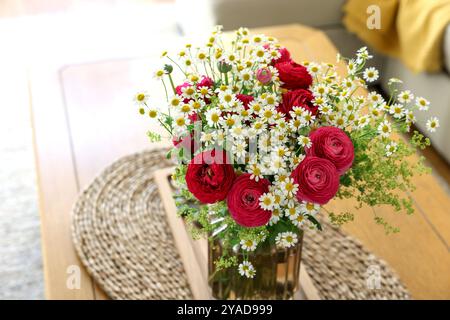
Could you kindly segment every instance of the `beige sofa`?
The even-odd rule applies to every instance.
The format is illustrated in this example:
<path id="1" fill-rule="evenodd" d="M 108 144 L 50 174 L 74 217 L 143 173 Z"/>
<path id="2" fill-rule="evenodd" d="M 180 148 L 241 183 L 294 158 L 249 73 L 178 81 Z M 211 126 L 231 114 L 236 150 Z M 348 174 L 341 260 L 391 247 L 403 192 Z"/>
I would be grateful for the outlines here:
<path id="1" fill-rule="evenodd" d="M 298 23 L 322 29 L 329 37 L 344 56 L 351 56 L 360 47 L 366 45 L 354 35 L 349 33 L 342 24 L 342 7 L 346 0 L 193 0 L 177 0 L 178 23 L 183 33 L 197 35 L 208 32 L 212 26 L 218 24 L 223 25 L 225 30 L 235 29 L 241 26 L 252 27 L 258 27 L 281 24 Z M 430 137 L 436 149 L 450 162 L 450 73 L 450 25 L 443 40 L 443 49 L 445 57 L 446 69 L 436 74 L 413 74 L 398 60 L 375 53 L 376 58 L 371 63 L 381 70 L 382 77 L 378 80 L 382 88 L 387 90 L 387 82 L 389 78 L 396 77 L 404 80 L 404 87 L 419 95 L 426 97 L 431 101 L 431 113 L 417 113 L 416 117 L 420 120 L 418 126 L 421 131 L 426 133 L 424 116 L 435 115 L 439 118 L 441 127 Z"/>

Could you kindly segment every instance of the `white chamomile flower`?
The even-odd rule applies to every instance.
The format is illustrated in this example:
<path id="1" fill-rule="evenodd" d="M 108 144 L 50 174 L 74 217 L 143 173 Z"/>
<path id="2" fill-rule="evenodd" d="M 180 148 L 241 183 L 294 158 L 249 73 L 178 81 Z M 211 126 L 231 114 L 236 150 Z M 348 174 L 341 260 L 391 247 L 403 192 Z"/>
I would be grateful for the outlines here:
<path id="1" fill-rule="evenodd" d="M 192 60 L 188 58 L 185 58 L 183 62 L 186 67 L 188 68 L 192 66 L 193 64 Z"/>
<path id="2" fill-rule="evenodd" d="M 180 107 L 181 108 L 179 110 L 183 113 L 188 115 L 193 113 L 194 109 L 193 109 L 191 104 L 187 103 L 183 103 Z"/>
<path id="3" fill-rule="evenodd" d="M 355 84 L 351 78 L 346 78 L 342 81 L 342 85 L 345 89 L 349 90 L 353 90 L 355 86 Z"/>
<path id="4" fill-rule="evenodd" d="M 212 127 L 217 128 L 221 119 L 221 112 L 220 110 L 216 108 L 212 108 L 206 112 L 206 119 L 209 126 Z"/>
<path id="5" fill-rule="evenodd" d="M 240 120 L 239 116 L 232 114 L 228 114 L 222 118 L 222 122 L 224 126 L 232 128 L 230 127 L 232 127 L 237 124 L 240 124 Z"/>
<path id="6" fill-rule="evenodd" d="M 268 107 L 264 107 L 260 113 L 260 116 L 263 120 L 264 121 L 269 123 L 273 123 L 275 119 L 276 113 L 277 115 L 275 108 L 271 106 L 266 106 Z"/>
<path id="7" fill-rule="evenodd" d="M 366 115 L 364 115 L 359 118 L 357 122 L 358 122 L 358 128 L 363 128 L 369 124 L 369 117 Z"/>
<path id="8" fill-rule="evenodd" d="M 274 198 L 272 194 L 270 193 L 264 193 L 259 199 L 260 207 L 265 210 L 272 210 L 274 203 Z"/>
<path id="9" fill-rule="evenodd" d="M 263 94 L 264 96 L 264 103 L 268 106 L 274 107 L 278 104 L 278 100 L 276 96 L 272 94 Z"/>
<path id="10" fill-rule="evenodd" d="M 275 239 L 276 246 L 279 247 L 284 247 L 283 238 L 283 233 L 281 232 L 279 233 L 278 233 Z"/>
<path id="11" fill-rule="evenodd" d="M 246 129 L 240 125 L 234 125 L 231 129 L 230 131 L 233 138 L 236 139 L 244 139 L 246 136 Z"/>
<path id="12" fill-rule="evenodd" d="M 394 84 L 398 84 L 396 83 L 400 84 L 404 82 L 403 81 L 397 78 L 390 78 L 388 81 L 388 86 L 390 86 Z"/>
<path id="13" fill-rule="evenodd" d="M 263 178 L 262 172 L 260 166 L 257 164 L 255 163 L 250 165 L 247 171 L 251 174 L 250 179 L 254 179 L 255 181 L 259 181 L 259 179 Z"/>
<path id="14" fill-rule="evenodd" d="M 269 222 L 269 225 L 273 225 L 277 223 L 280 219 L 281 215 L 281 213 L 280 209 L 276 208 L 272 210 L 272 214 L 271 218 Z"/>
<path id="15" fill-rule="evenodd" d="M 286 162 L 283 157 L 280 157 L 276 155 L 269 161 L 267 161 L 266 165 L 268 168 L 271 174 L 273 174 L 281 170 L 286 168 Z"/>
<path id="16" fill-rule="evenodd" d="M 197 53 L 196 57 L 198 61 L 203 62 L 207 60 L 208 56 L 206 52 L 202 50 L 199 50 Z"/>
<path id="17" fill-rule="evenodd" d="M 286 196 L 295 196 L 297 192 L 299 187 L 298 184 L 296 184 L 292 178 L 287 178 L 280 184 L 280 188 Z"/>
<path id="18" fill-rule="evenodd" d="M 298 241 L 297 235 L 295 233 L 288 231 L 287 232 L 283 232 L 283 243 L 285 248 L 289 248 L 295 246 L 295 245 Z"/>
<path id="19" fill-rule="evenodd" d="M 180 50 L 182 51 L 179 51 L 177 55 L 180 59 L 184 59 L 188 57 L 188 55 L 185 50 Z"/>
<path id="20" fill-rule="evenodd" d="M 262 46 L 257 46 L 259 47 L 254 48 L 252 54 L 256 61 L 263 63 L 270 60 L 271 59 L 270 56 L 269 52 Z"/>
<path id="21" fill-rule="evenodd" d="M 176 108 L 180 106 L 182 102 L 182 98 L 180 96 L 176 95 L 172 97 L 169 102 L 169 107 L 174 108 Z"/>
<path id="22" fill-rule="evenodd" d="M 403 105 L 399 104 L 394 104 L 390 106 L 389 113 L 393 115 L 393 117 L 397 119 L 401 119 L 403 116 L 405 111 L 403 107 Z"/>
<path id="23" fill-rule="evenodd" d="M 331 106 L 327 104 L 322 104 L 324 105 L 319 106 L 318 110 L 323 114 L 328 115 L 332 113 L 332 108 Z"/>
<path id="24" fill-rule="evenodd" d="M 312 144 L 311 140 L 310 138 L 306 136 L 301 135 L 297 138 L 300 145 L 305 148 L 310 148 Z"/>
<path id="25" fill-rule="evenodd" d="M 136 105 L 141 106 L 145 105 L 148 101 L 150 96 L 149 95 L 147 92 L 143 91 L 135 94 L 134 99 L 133 99 Z"/>
<path id="26" fill-rule="evenodd" d="M 359 59 L 368 60 L 372 58 L 373 56 L 369 54 L 367 47 L 361 47 L 357 52 L 357 56 Z"/>
<path id="27" fill-rule="evenodd" d="M 212 89 L 206 86 L 201 86 L 197 88 L 197 89 L 198 94 L 203 98 L 211 98 L 211 97 L 213 94 Z"/>
<path id="28" fill-rule="evenodd" d="M 295 226 L 300 227 L 304 224 L 306 220 L 305 221 L 305 216 L 302 214 L 298 214 L 297 217 L 296 217 L 290 221 L 295 225 Z"/>
<path id="29" fill-rule="evenodd" d="M 192 86 L 186 86 L 181 88 L 182 94 L 182 96 L 189 99 L 194 97 L 194 96 L 196 92 L 195 88 Z"/>
<path id="30" fill-rule="evenodd" d="M 284 215 L 287 217 L 291 220 L 293 220 L 301 213 L 300 208 L 300 207 L 293 203 L 291 203 L 285 208 Z"/>
<path id="31" fill-rule="evenodd" d="M 245 240 L 241 240 L 240 243 L 240 244 L 242 248 L 243 249 L 247 251 L 253 251 L 255 250 L 257 246 L 257 242 L 253 240 L 249 239 Z"/>
<path id="32" fill-rule="evenodd" d="M 324 96 L 328 94 L 330 90 L 325 84 L 320 84 L 316 86 L 315 86 L 313 90 L 313 95 L 316 97 L 320 96 Z"/>
<path id="33" fill-rule="evenodd" d="M 341 115 L 339 115 L 331 122 L 337 127 L 342 129 L 345 128 L 347 123 L 346 118 Z"/>
<path id="34" fill-rule="evenodd" d="M 368 82 L 372 82 L 377 80 L 379 78 L 379 74 L 378 70 L 377 70 L 373 67 L 368 67 L 370 68 L 366 68 L 363 74 L 364 79 Z"/>
<path id="35" fill-rule="evenodd" d="M 307 68 L 310 74 L 315 75 L 319 73 L 321 69 L 321 66 L 319 64 L 312 62 L 308 65 L 308 68 Z"/>
<path id="36" fill-rule="evenodd" d="M 249 69 L 244 69 L 240 74 L 240 78 L 242 82 L 243 85 L 248 85 L 252 83 L 253 75 L 252 76 L 252 71 Z"/>
<path id="37" fill-rule="evenodd" d="M 397 143 L 393 142 L 392 142 L 386 145 L 386 156 L 391 156 L 395 151 L 396 153 L 397 147 Z"/>
<path id="38" fill-rule="evenodd" d="M 320 209 L 320 205 L 311 202 L 307 202 L 303 201 L 300 207 L 301 207 L 302 212 L 310 215 L 314 215 L 318 213 Z"/>
<path id="39" fill-rule="evenodd" d="M 378 127 L 378 131 L 382 137 L 386 138 L 389 137 L 389 136 L 391 132 L 391 124 L 386 120 L 384 120 L 384 121 L 380 123 Z"/>
<path id="40" fill-rule="evenodd" d="M 201 132 L 201 134 L 200 141 L 204 143 L 205 145 L 206 146 L 210 146 L 208 145 L 212 144 L 214 138 L 212 133 L 210 132 Z"/>
<path id="41" fill-rule="evenodd" d="M 239 159 L 244 159 L 247 153 L 247 145 L 245 141 L 238 141 L 240 140 L 233 142 L 232 150 L 235 156 Z"/>
<path id="42" fill-rule="evenodd" d="M 214 140 L 216 144 L 221 145 L 225 142 L 226 138 L 225 132 L 222 130 L 215 130 L 212 132 L 213 140 Z"/>
<path id="43" fill-rule="evenodd" d="M 381 106 L 377 105 L 369 108 L 371 118 L 376 119 L 380 118 L 383 114 L 382 113 L 383 107 Z"/>
<path id="44" fill-rule="evenodd" d="M 439 124 L 439 120 L 435 117 L 431 117 L 426 123 L 427 130 L 430 132 L 435 132 L 438 127 L 440 126 Z"/>
<path id="45" fill-rule="evenodd" d="M 254 277 L 256 273 L 254 268 L 252 264 L 248 261 L 243 261 L 238 267 L 238 271 L 241 276 L 244 276 L 248 278 L 252 278 Z"/>
<path id="46" fill-rule="evenodd" d="M 275 156 L 282 158 L 285 158 L 290 156 L 291 152 L 286 146 L 282 145 L 280 145 L 275 148 L 273 152 Z M 274 141 L 276 141 L 275 139 Z"/>
<path id="47" fill-rule="evenodd" d="M 161 69 L 156 70 L 153 74 L 153 78 L 157 80 L 159 80 L 163 79 L 164 75 L 165 75 L 165 71 Z"/>
<path id="48" fill-rule="evenodd" d="M 260 103 L 254 100 L 255 101 L 250 102 L 248 106 L 249 106 L 249 111 L 250 109 L 252 113 L 257 114 L 262 110 L 262 107 Z"/>
<path id="49" fill-rule="evenodd" d="M 357 67 L 357 65 L 355 61 L 356 60 L 351 59 L 350 61 L 349 59 L 347 66 L 347 70 L 349 75 L 354 75 L 356 71 Z"/>
<path id="50" fill-rule="evenodd" d="M 187 126 L 187 122 L 185 117 L 183 116 L 185 115 L 181 115 L 177 117 L 176 116 L 174 122 L 175 128 L 178 132 L 182 132 L 182 131 L 186 130 Z"/>
<path id="51" fill-rule="evenodd" d="M 219 99 L 222 104 L 226 107 L 231 107 L 235 104 L 236 100 L 236 96 L 229 91 L 227 90 L 225 91 L 221 91 L 219 94 Z"/>
<path id="52" fill-rule="evenodd" d="M 258 140 L 258 146 L 262 152 L 263 152 L 267 153 L 270 148 L 271 144 L 271 139 L 269 135 L 264 135 L 260 135 L 260 136 Z"/>
<path id="53" fill-rule="evenodd" d="M 317 96 L 312 100 L 312 104 L 316 106 L 320 106 L 328 102 L 328 100 L 326 96 Z"/>
<path id="54" fill-rule="evenodd" d="M 416 104 L 420 111 L 427 111 L 429 108 L 429 101 L 422 97 L 417 97 L 416 100 Z"/>
<path id="55" fill-rule="evenodd" d="M 370 92 L 367 97 L 367 100 L 374 106 L 380 104 L 381 104 L 385 101 L 384 100 L 381 95 L 375 92 Z"/>
<path id="56" fill-rule="evenodd" d="M 414 111 L 409 110 L 407 111 L 406 111 L 405 115 L 407 125 L 408 124 L 412 124 L 410 123 L 414 124 L 416 122 L 416 118 L 413 112 Z"/>
<path id="57" fill-rule="evenodd" d="M 256 45 L 262 45 L 264 42 L 265 36 L 261 34 L 257 34 L 259 35 L 254 35 L 252 38 L 252 43 Z"/>
<path id="58" fill-rule="evenodd" d="M 200 99 L 198 100 L 191 100 L 189 101 L 189 105 L 191 106 L 193 110 L 199 110 L 201 109 L 206 105 L 204 101 Z"/>
<path id="59" fill-rule="evenodd" d="M 413 100 L 414 96 L 409 90 L 405 90 L 405 91 L 400 92 L 397 97 L 399 102 L 404 103 L 409 103 Z"/>
<path id="60" fill-rule="evenodd" d="M 230 53 L 225 54 L 223 58 L 223 59 L 226 63 L 230 64 L 237 63 L 235 62 L 239 59 L 238 58 L 235 54 L 230 52 Z"/>

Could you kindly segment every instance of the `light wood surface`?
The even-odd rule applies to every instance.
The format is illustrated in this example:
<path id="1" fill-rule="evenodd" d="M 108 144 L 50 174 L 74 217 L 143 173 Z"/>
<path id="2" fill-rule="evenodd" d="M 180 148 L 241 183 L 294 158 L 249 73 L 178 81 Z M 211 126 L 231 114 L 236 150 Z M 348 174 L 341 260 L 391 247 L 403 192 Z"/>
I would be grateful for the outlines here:
<path id="1" fill-rule="evenodd" d="M 79 192 L 106 166 L 119 157 L 150 147 L 145 133 L 149 128 L 148 122 L 133 109 L 131 98 L 135 91 L 147 86 L 152 96 L 161 97 L 163 89 L 150 87 L 149 80 L 151 76 L 149 71 L 157 65 L 159 53 L 165 46 L 161 44 L 154 56 L 141 59 L 128 59 L 52 68 L 46 65 L 32 71 L 29 78 L 36 161 L 39 183 L 43 254 L 47 299 L 102 299 L 107 298 L 81 266 L 73 248 L 70 231 L 70 210 Z M 450 199 L 434 176 L 422 176 L 415 180 L 418 186 L 413 195 L 416 203 L 416 214 L 410 217 L 384 209 L 377 209 L 377 213 L 388 218 L 402 229 L 400 234 L 388 236 L 372 221 L 373 213 L 369 208 L 357 211 L 355 222 L 349 223 L 343 230 L 358 238 L 373 253 L 383 258 L 396 270 L 415 298 L 450 299 L 450 260 L 448 243 L 450 238 Z M 296 60 L 311 60 L 335 62 L 336 50 L 323 33 L 312 29 L 295 25 L 290 25 L 256 30 L 276 37 L 289 49 Z M 78 265 L 81 271 L 81 289 L 69 289 L 66 284 L 68 279 L 67 267 Z M 328 208 L 352 209 L 352 203 L 347 201 L 332 201 Z"/>

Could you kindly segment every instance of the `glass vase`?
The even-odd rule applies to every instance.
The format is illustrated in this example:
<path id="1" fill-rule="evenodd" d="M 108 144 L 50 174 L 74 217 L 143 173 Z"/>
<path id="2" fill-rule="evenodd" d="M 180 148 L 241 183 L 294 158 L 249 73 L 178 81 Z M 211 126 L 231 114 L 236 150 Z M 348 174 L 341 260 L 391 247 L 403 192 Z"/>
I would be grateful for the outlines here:
<path id="1" fill-rule="evenodd" d="M 259 299 L 292 299 L 299 288 L 299 278 L 303 236 L 303 232 L 299 231 L 297 244 L 290 248 L 278 248 L 274 245 L 262 244 L 253 252 L 246 254 L 247 259 L 251 262 L 257 272 L 254 278 L 247 278 L 240 275 L 236 267 L 232 267 L 225 269 L 217 270 L 214 261 L 218 260 L 223 254 L 223 248 L 219 240 L 215 240 L 209 243 L 208 252 L 208 260 L 209 284 L 212 290 L 213 297 L 217 299 L 246 299 L 250 300 Z M 244 259 L 242 252 L 232 252 L 227 253 L 227 255 L 236 257 L 239 263 Z"/>

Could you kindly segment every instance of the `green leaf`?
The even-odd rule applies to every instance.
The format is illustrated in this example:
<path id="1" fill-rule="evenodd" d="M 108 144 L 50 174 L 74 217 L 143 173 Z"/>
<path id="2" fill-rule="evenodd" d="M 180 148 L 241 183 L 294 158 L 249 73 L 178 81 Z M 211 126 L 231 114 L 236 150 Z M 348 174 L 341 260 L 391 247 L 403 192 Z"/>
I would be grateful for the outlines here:
<path id="1" fill-rule="evenodd" d="M 313 217 L 314 216 L 308 215 L 307 216 L 308 220 L 312 222 L 316 227 L 318 230 L 322 231 L 322 228 L 320 222 Z"/>

